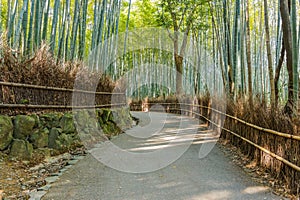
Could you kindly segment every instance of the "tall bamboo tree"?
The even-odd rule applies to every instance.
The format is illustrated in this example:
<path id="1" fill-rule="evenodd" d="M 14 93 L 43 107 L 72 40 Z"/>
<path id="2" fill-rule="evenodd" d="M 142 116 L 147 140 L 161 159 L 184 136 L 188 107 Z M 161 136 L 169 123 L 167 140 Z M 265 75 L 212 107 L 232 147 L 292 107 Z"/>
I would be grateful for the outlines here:
<path id="1" fill-rule="evenodd" d="M 252 83 L 252 73 L 251 56 L 251 44 L 250 29 L 249 12 L 249 0 L 245 0 L 245 6 L 246 12 L 245 12 L 246 30 L 246 49 L 247 59 L 248 77 L 248 88 L 249 102 L 250 108 L 253 108 L 253 100 Z"/>
<path id="2" fill-rule="evenodd" d="M 270 43 L 270 39 L 269 26 L 268 5 L 267 0 L 264 0 L 264 14 L 265 22 L 266 40 L 267 56 L 268 62 L 269 76 L 271 92 L 270 95 L 271 93 L 270 97 L 272 110 L 274 110 L 275 104 L 275 88 L 274 79 L 273 66 L 271 48 Z"/>
<path id="3" fill-rule="evenodd" d="M 56 41 L 57 30 L 58 16 L 60 4 L 60 0 L 55 0 L 54 6 L 54 10 L 52 24 L 51 32 L 50 45 L 50 50 L 53 54 L 54 52 Z"/>
<path id="4" fill-rule="evenodd" d="M 19 15 L 19 17 L 15 32 L 14 40 L 13 45 L 15 48 L 19 48 L 20 47 L 19 44 L 20 44 L 21 32 L 22 30 L 26 32 L 26 29 L 22 29 L 27 27 L 26 26 L 25 24 L 27 20 L 24 18 L 28 17 L 26 15 L 28 8 L 28 0 L 24 0 L 23 3 L 22 9 Z"/>
<path id="5" fill-rule="evenodd" d="M 30 12 L 30 19 L 29 26 L 28 35 L 26 49 L 26 53 L 27 55 L 31 53 L 32 47 L 31 49 L 32 44 L 32 40 L 33 26 L 34 16 L 35 0 L 31 0 L 30 9 L 31 7 Z"/>
<path id="6" fill-rule="evenodd" d="M 294 84 L 293 78 L 294 80 L 293 71 L 293 47 L 292 40 L 291 23 L 290 19 L 289 10 L 288 0 L 280 0 L 280 10 L 282 21 L 283 34 L 284 46 L 286 50 L 287 63 L 288 77 L 288 101 L 285 107 L 285 112 L 292 115 L 295 111 L 294 109 L 295 104 L 294 99 L 294 87 L 293 82 Z"/>
<path id="7" fill-rule="evenodd" d="M 82 9 L 81 24 L 80 22 L 81 26 L 80 38 L 81 38 L 79 42 L 79 50 L 78 57 L 81 61 L 83 58 L 85 49 L 86 33 L 87 14 L 87 12 L 88 0 L 83 0 L 82 3 Z"/>
<path id="8" fill-rule="evenodd" d="M 3 24 L 2 26 L 3 22 L 2 11 L 2 4 L 3 6 L 2 0 L 0 0 L 0 34 L 2 34 L 2 31 L 3 27 L 2 29 Z"/>
<path id="9" fill-rule="evenodd" d="M 13 9 L 11 15 L 8 14 L 8 18 L 7 20 L 9 21 L 8 24 L 7 36 L 7 40 L 9 44 L 13 44 L 13 35 L 15 27 L 15 20 L 18 7 L 18 0 L 15 0 L 14 3 Z"/>
<path id="10" fill-rule="evenodd" d="M 299 90 L 298 92 L 299 84 L 298 65 L 298 61 L 299 53 L 297 37 L 297 13 L 296 0 L 291 0 L 291 14 L 290 18 L 291 22 L 292 46 L 293 67 L 293 86 L 294 94 L 293 98 L 295 110 L 297 113 L 298 107 L 298 96 Z"/>
<path id="11" fill-rule="evenodd" d="M 46 6 L 47 6 L 45 11 L 44 14 L 43 30 L 42 36 L 42 40 L 46 40 L 47 36 L 48 27 L 49 15 L 50 4 L 50 0 L 46 0 L 45 2 Z"/>

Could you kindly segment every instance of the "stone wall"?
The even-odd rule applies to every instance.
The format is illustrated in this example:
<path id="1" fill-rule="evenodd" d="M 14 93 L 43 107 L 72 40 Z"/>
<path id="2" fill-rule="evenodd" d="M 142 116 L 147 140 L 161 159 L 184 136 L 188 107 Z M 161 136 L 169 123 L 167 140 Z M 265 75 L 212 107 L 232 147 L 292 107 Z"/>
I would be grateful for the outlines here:
<path id="1" fill-rule="evenodd" d="M 23 115 L 19 115 L 11 117 L 8 116 L 0 115 L 0 151 L 9 155 L 9 157 L 18 159 L 29 160 L 32 158 L 33 152 L 38 152 L 48 154 L 58 154 L 83 145 L 90 149 L 96 144 L 119 134 L 132 126 L 132 119 L 128 108 L 117 108 L 112 110 L 108 109 L 82 110 L 64 113 L 55 113 Z"/>

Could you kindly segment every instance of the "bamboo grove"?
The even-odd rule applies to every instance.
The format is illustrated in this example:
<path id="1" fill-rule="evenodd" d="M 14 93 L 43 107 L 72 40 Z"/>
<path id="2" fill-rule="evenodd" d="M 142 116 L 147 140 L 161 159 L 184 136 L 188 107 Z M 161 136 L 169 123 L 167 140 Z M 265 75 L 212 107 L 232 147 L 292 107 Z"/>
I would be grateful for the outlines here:
<path id="1" fill-rule="evenodd" d="M 221 66 L 225 76 L 225 83 L 230 94 L 235 96 L 237 92 L 248 95 L 250 105 L 253 101 L 253 97 L 257 97 L 262 101 L 267 101 L 273 106 L 278 105 L 278 102 L 284 102 L 289 101 L 286 105 L 286 112 L 294 112 L 290 109 L 297 109 L 299 74 L 298 76 L 299 54 L 299 29 L 297 26 L 299 19 L 297 13 L 299 6 L 295 1 L 287 1 L 283 0 L 277 1 L 249 1 L 238 1 L 232 2 L 224 0 L 224 1 L 210 5 L 214 32 L 217 42 L 218 53 L 222 56 Z"/>
<path id="2" fill-rule="evenodd" d="M 274 107 L 285 105 L 285 112 L 291 114 L 297 111 L 299 83 L 299 49 L 300 35 L 299 1 L 293 0 L 213 0 L 209 1 L 201 0 L 144 0 L 138 1 L 122 0 L 0 0 L 0 30 L 11 47 L 19 54 L 30 55 L 44 42 L 50 45 L 50 51 L 56 56 L 58 61 L 83 60 L 91 54 L 105 53 L 102 60 L 98 60 L 92 64 L 92 68 L 104 71 L 116 80 L 127 72 L 135 68 L 140 69 L 129 75 L 136 86 L 131 89 L 134 94 L 141 98 L 147 96 L 157 96 L 192 92 L 187 90 L 176 91 L 179 87 L 186 88 L 190 84 L 196 94 L 206 93 L 208 89 L 213 90 L 224 87 L 229 98 L 234 99 L 242 98 L 248 100 L 250 105 L 256 100 Z M 168 29 L 169 40 L 164 35 L 156 41 L 170 41 L 174 48 L 168 51 L 161 49 L 149 49 L 145 46 L 131 52 L 125 51 L 129 48 L 131 36 L 129 31 L 139 28 L 148 28 L 151 27 Z M 185 76 L 182 80 L 175 76 L 170 74 L 172 70 L 143 64 L 160 63 L 178 71 Z M 149 80 L 148 87 L 138 90 L 137 77 Z M 118 51 L 125 53 L 111 64 L 111 56 Z M 155 83 L 163 83 L 171 88 L 165 88 Z M 177 37 L 177 32 L 183 33 L 183 37 Z M 123 42 L 117 42 L 121 37 Z M 221 81 L 217 81 L 219 76 Z"/>
<path id="3" fill-rule="evenodd" d="M 253 104 L 253 97 L 257 97 L 261 101 L 268 101 L 273 107 L 278 105 L 278 102 L 284 102 L 288 101 L 285 108 L 286 112 L 295 112 L 297 107 L 299 77 L 298 73 L 299 41 L 299 31 L 297 26 L 299 19 L 296 14 L 299 6 L 295 1 L 287 1 L 283 0 L 277 1 L 249 1 L 235 1 L 234 3 L 225 0 L 216 4 L 211 4 L 211 9 L 214 33 L 218 44 L 218 53 L 222 56 L 223 60 L 220 64 L 226 78 L 225 83 L 231 96 L 237 93 L 247 94 L 249 99 L 249 103 Z"/>
<path id="4" fill-rule="evenodd" d="M 121 5 L 120 0 L 95 0 L 91 1 L 85 0 L 8 0 L 0 0 L 0 32 L 5 33 L 5 38 L 11 47 L 23 55 L 30 55 L 41 46 L 42 42 L 49 44 L 51 52 L 56 55 L 58 59 L 67 60 L 82 59 L 87 56 L 89 51 L 102 42 L 103 38 L 109 37 L 113 34 L 117 34 L 118 30 L 119 13 Z"/>

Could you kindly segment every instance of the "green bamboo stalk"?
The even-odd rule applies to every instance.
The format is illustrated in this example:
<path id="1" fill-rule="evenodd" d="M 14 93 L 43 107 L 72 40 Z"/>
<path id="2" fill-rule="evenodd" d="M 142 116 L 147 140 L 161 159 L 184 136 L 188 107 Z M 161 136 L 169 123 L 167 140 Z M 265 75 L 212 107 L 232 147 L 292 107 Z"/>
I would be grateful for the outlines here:
<path id="1" fill-rule="evenodd" d="M 10 15 L 9 21 L 7 33 L 7 40 L 9 44 L 13 44 L 13 37 L 14 29 L 16 14 L 18 6 L 18 0 L 15 0 L 13 10 L 11 16 Z"/>
<path id="2" fill-rule="evenodd" d="M 245 55 L 245 39 L 246 25 L 244 21 L 244 12 L 242 12 L 241 15 L 242 15 L 241 20 L 241 36 L 240 40 L 241 48 L 240 54 L 241 54 L 240 64 L 241 68 L 240 67 L 241 84 L 241 91 L 242 97 L 244 97 L 246 89 L 245 90 L 246 82 L 245 84 L 246 79 L 245 68 L 245 59 L 244 61 Z M 240 5 L 243 7 L 242 9 L 244 10 L 244 4 Z"/>
<path id="3" fill-rule="evenodd" d="M 246 20 L 246 50 L 247 58 L 248 76 L 248 86 L 249 104 L 250 108 L 253 108 L 253 100 L 252 83 L 252 73 L 251 56 L 251 47 L 250 30 L 249 12 L 249 0 L 245 0 L 246 2 L 245 8 L 246 10 L 245 16 Z"/>
<path id="4" fill-rule="evenodd" d="M 11 20 L 9 20 L 11 17 L 11 0 L 7 0 L 7 11 L 6 20 L 5 29 L 8 30 L 9 26 L 9 21 Z"/>
<path id="5" fill-rule="evenodd" d="M 101 8 L 101 12 L 100 17 L 97 33 L 97 41 L 96 45 L 99 45 L 101 42 L 103 38 L 103 31 L 104 19 L 105 11 L 108 6 L 107 5 L 107 0 L 103 0 Z"/>
<path id="6" fill-rule="evenodd" d="M 256 59 L 255 68 L 257 71 L 257 76 L 254 76 L 254 81 L 256 84 L 255 88 L 257 88 L 257 91 L 256 91 L 261 97 L 261 101 L 264 102 L 267 98 L 267 82 L 266 74 L 264 64 L 265 59 L 264 58 L 263 50 L 265 42 L 264 39 L 265 39 L 264 35 L 263 22 L 263 18 L 264 16 L 262 4 L 261 5 L 261 10 L 259 20 L 259 28 L 258 32 L 261 34 L 257 37 L 255 35 L 255 43 L 254 41 L 255 47 L 255 51 L 254 49 Z M 255 22 L 256 24 L 256 19 Z"/>
<path id="7" fill-rule="evenodd" d="M 119 30 L 119 25 L 120 15 L 121 5 L 121 1 L 117 0 L 116 0 L 117 8 L 115 16 L 116 20 L 115 25 L 115 29 L 114 33 L 118 36 Z"/>
<path id="8" fill-rule="evenodd" d="M 41 4 L 41 0 L 36 0 L 35 11 L 34 29 L 34 48 L 38 48 L 40 46 L 39 39 L 39 30 L 40 20 L 39 22 L 40 16 L 39 18 Z"/>
<path id="9" fill-rule="evenodd" d="M 105 24 L 106 30 L 104 35 L 105 43 L 105 44 L 103 48 L 104 58 L 103 66 L 108 67 L 109 67 L 110 63 L 109 62 L 111 57 L 111 53 L 112 53 L 114 39 L 112 34 L 113 32 L 113 25 L 115 10 L 115 1 L 113 0 L 110 1 L 110 6 L 108 6 L 106 13 L 106 26 Z"/>
<path id="10" fill-rule="evenodd" d="M 28 23 L 28 16 L 29 4 L 29 0 L 25 0 L 27 1 L 26 6 L 26 8 L 23 16 L 22 25 L 23 41 L 23 55 L 25 55 L 26 51 L 27 47 L 26 49 L 27 39 L 27 33 L 28 29 L 27 31 Z"/>
<path id="11" fill-rule="evenodd" d="M 268 5 L 267 0 L 264 0 L 264 12 L 265 24 L 266 38 L 267 56 L 268 62 L 269 76 L 271 91 L 270 99 L 271 101 L 271 110 L 274 111 L 275 105 L 275 88 L 274 79 L 273 66 L 270 42 L 269 24 L 268 9 Z"/>
<path id="12" fill-rule="evenodd" d="M 118 45 L 119 31 L 119 25 L 120 15 L 121 5 L 121 1 L 117 0 L 115 1 L 118 3 L 116 17 L 116 21 L 115 28 L 116 26 L 115 30 L 116 40 L 114 48 L 115 50 L 115 55 L 117 55 L 118 47 L 119 49 Z M 119 74 L 120 74 L 118 68 L 117 70 L 117 66 L 116 64 L 115 71 L 115 79 L 112 80 L 116 80 Z"/>
<path id="13" fill-rule="evenodd" d="M 103 39 L 104 25 L 104 23 L 105 13 L 108 6 L 107 4 L 107 0 L 103 0 L 102 2 L 100 14 L 100 20 L 99 18 L 98 23 L 96 33 L 95 52 L 95 56 L 96 56 L 94 60 L 93 68 L 97 70 L 101 70 L 99 68 L 99 64 L 97 65 L 97 62 L 103 62 L 103 60 L 99 61 L 99 56 L 97 55 L 103 55 L 101 54 L 103 51 L 102 46 L 99 46 L 101 43 Z M 95 63 L 97 66 L 94 66 Z"/>
<path id="14" fill-rule="evenodd" d="M 232 43 L 232 75 L 234 80 L 233 81 L 236 88 L 237 82 L 237 74 L 238 54 L 238 45 L 239 41 L 238 40 L 240 25 L 240 0 L 236 0 L 235 9 L 235 13 L 233 30 Z"/>
<path id="15" fill-rule="evenodd" d="M 40 0 L 40 6 L 38 16 L 38 21 L 37 19 L 38 23 L 38 46 L 40 46 L 42 41 L 42 36 L 43 20 L 45 7 L 47 2 L 46 1 L 48 0 Z"/>
<path id="16" fill-rule="evenodd" d="M 281 25 L 280 10 L 279 0 L 278 2 L 277 18 L 277 23 L 276 30 L 277 34 L 276 35 L 277 39 L 276 37 L 276 66 L 278 66 L 281 46 L 281 41 L 282 41 L 280 37 L 281 33 L 282 35 Z"/>
<path id="17" fill-rule="evenodd" d="M 297 39 L 297 13 L 296 0 L 291 0 L 291 24 L 292 42 L 292 48 L 293 66 L 293 84 L 294 96 L 295 112 L 299 111 L 298 110 L 298 108 L 299 82 L 298 65 L 298 61 L 299 53 Z"/>
<path id="18" fill-rule="evenodd" d="M 44 15 L 43 30 L 42 36 L 42 40 L 45 41 L 47 38 L 48 26 L 49 14 L 50 4 L 50 0 L 46 0 L 45 4 L 46 4 L 47 7 L 45 12 Z"/>
<path id="19" fill-rule="evenodd" d="M 70 0 L 66 0 L 65 6 L 64 4 L 63 7 L 63 12 L 62 25 L 60 30 L 60 34 L 58 46 L 57 60 L 57 64 L 61 58 L 63 50 L 65 38 L 66 21 L 67 19 L 68 10 L 70 6 L 69 3 L 70 5 Z"/>
<path id="20" fill-rule="evenodd" d="M 79 21 L 79 0 L 75 0 L 75 7 L 73 21 L 71 36 L 70 53 L 70 58 L 72 61 L 75 57 L 75 53 L 76 43 L 78 29 Z"/>
<path id="21" fill-rule="evenodd" d="M 94 11 L 93 16 L 94 14 L 93 18 L 94 16 L 93 25 L 92 38 L 91 45 L 91 49 L 89 50 L 94 51 L 96 44 L 96 39 L 97 35 L 96 33 L 98 21 L 98 13 L 100 9 L 100 3 L 98 3 L 98 0 L 95 0 L 94 3 Z"/>
<path id="22" fill-rule="evenodd" d="M 56 41 L 57 24 L 58 20 L 58 15 L 60 4 L 60 0 L 55 0 L 54 6 L 54 10 L 52 24 L 51 33 L 50 46 L 50 50 L 53 54 L 54 52 Z"/>
<path id="23" fill-rule="evenodd" d="M 284 44 L 286 51 L 286 58 L 287 56 L 286 62 L 288 74 L 288 101 L 285 107 L 285 112 L 288 114 L 295 114 L 295 104 L 294 99 L 295 101 L 294 88 L 294 78 L 293 73 L 294 69 L 293 62 L 294 61 L 293 56 L 293 42 L 291 22 L 289 10 L 289 4 L 288 0 L 280 0 L 280 10 L 282 21 L 283 36 Z"/>
<path id="24" fill-rule="evenodd" d="M 124 55 L 126 51 L 126 47 L 128 35 L 129 24 L 130 16 L 132 2 L 133 1 L 129 0 L 129 4 L 127 17 L 126 26 L 126 30 L 124 42 L 124 52 L 123 50 L 124 54 L 122 55 Z M 122 70 L 123 72 L 123 69 Z"/>
<path id="25" fill-rule="evenodd" d="M 19 15 L 18 23 L 17 24 L 15 34 L 13 45 L 14 48 L 19 49 L 20 49 L 20 46 L 18 46 L 20 43 L 20 39 L 22 28 L 22 24 L 23 24 L 28 20 L 24 19 L 24 16 L 28 8 L 28 0 L 24 0 L 23 3 L 22 9 Z M 26 28 L 24 31 L 26 32 Z"/>
<path id="26" fill-rule="evenodd" d="M 83 58 L 85 49 L 86 33 L 87 16 L 87 12 L 88 0 L 83 0 L 82 5 L 83 3 L 82 14 L 82 19 L 81 24 L 82 26 L 80 36 L 81 34 L 81 40 L 79 42 L 79 50 L 78 57 L 81 61 Z"/>
<path id="27" fill-rule="evenodd" d="M 2 12 L 2 4 L 3 6 L 2 0 L 0 0 L 0 36 L 2 33 L 2 25 L 3 21 Z"/>
<path id="28" fill-rule="evenodd" d="M 64 55 L 64 59 L 66 62 L 69 58 L 69 45 L 70 29 L 71 31 L 70 26 L 70 3 L 69 1 L 67 8 L 68 6 L 67 11 L 67 28 L 65 42 L 65 46 L 64 51 L 65 49 Z"/>
<path id="29" fill-rule="evenodd" d="M 215 7 L 216 12 L 215 13 L 216 17 L 214 16 L 213 7 L 214 6 L 210 5 L 210 12 L 212 19 L 212 27 L 215 31 L 216 35 L 217 51 L 218 49 L 219 59 L 219 64 L 221 69 L 223 84 L 227 94 L 229 94 L 229 84 L 228 86 L 229 79 L 228 74 L 226 70 L 226 67 L 224 67 L 227 53 L 225 53 L 224 46 L 222 42 L 221 43 L 222 39 L 221 36 L 225 34 L 223 34 L 219 33 L 222 31 L 220 26 L 217 26 L 217 24 L 222 24 L 224 23 L 220 23 L 220 17 L 219 10 Z M 198 65 L 199 65 L 198 69 L 200 74 L 201 74 L 201 69 L 200 65 L 201 61 L 200 40 L 201 42 L 200 35 L 199 33 L 198 35 L 198 42 L 196 39 L 198 46 L 197 50 L 198 52 Z M 199 91 L 201 87 L 201 81 L 199 77 L 198 83 Z"/>
<path id="30" fill-rule="evenodd" d="M 61 8 L 59 10 L 58 27 L 59 27 L 57 33 L 58 31 L 58 37 L 56 41 L 57 45 L 58 45 L 57 48 L 53 49 L 55 50 L 55 53 L 57 57 L 57 64 L 59 61 L 58 55 L 59 53 L 59 48 L 61 48 L 60 45 L 61 39 L 63 36 L 64 32 L 63 28 L 64 24 L 65 12 L 65 2 L 61 2 Z"/>
<path id="31" fill-rule="evenodd" d="M 229 30 L 228 25 L 229 27 L 228 19 L 227 4 L 227 0 L 223 0 L 223 5 L 222 3 L 223 9 L 223 24 L 224 32 L 223 30 L 224 36 L 224 44 L 223 48 L 224 62 L 224 70 L 226 74 L 227 80 L 227 91 L 228 95 L 233 96 L 233 89 L 232 91 L 233 80 L 231 66 L 231 56 L 229 38 Z"/>
<path id="32" fill-rule="evenodd" d="M 26 54 L 29 55 L 31 53 L 32 47 L 31 48 L 32 44 L 32 38 L 33 28 L 34 12 L 35 4 L 35 0 L 31 0 L 30 13 L 30 20 L 29 25 L 28 36 L 26 48 Z"/>

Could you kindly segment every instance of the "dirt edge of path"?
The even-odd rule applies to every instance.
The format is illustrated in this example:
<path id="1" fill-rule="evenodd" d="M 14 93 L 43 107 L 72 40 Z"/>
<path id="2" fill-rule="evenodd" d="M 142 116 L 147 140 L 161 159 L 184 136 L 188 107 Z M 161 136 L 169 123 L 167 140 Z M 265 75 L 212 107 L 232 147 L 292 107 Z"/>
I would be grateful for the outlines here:
<path id="1" fill-rule="evenodd" d="M 296 196 L 291 194 L 290 190 L 288 189 L 286 185 L 285 186 L 282 180 L 280 180 L 276 179 L 274 175 L 272 174 L 266 169 L 261 166 L 257 165 L 256 161 L 251 160 L 245 155 L 239 149 L 233 145 L 227 140 L 220 138 L 218 142 L 219 146 L 221 150 L 224 154 L 226 156 L 235 164 L 241 168 L 255 181 L 261 184 L 270 188 L 271 192 L 277 195 L 282 197 L 287 198 L 294 200 L 300 200 L 300 196 Z"/>

